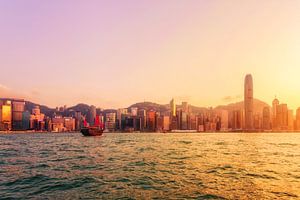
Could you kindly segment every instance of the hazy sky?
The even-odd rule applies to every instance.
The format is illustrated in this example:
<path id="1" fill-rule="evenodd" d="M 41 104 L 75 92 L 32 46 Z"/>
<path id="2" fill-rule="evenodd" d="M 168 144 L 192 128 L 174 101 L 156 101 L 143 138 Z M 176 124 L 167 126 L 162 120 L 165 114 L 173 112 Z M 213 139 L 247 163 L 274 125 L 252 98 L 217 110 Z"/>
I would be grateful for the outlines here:
<path id="1" fill-rule="evenodd" d="M 0 96 L 16 96 L 53 107 L 65 104 L 69 106 L 82 102 L 106 108 L 126 107 L 133 103 L 146 100 L 161 103 L 168 103 L 173 96 L 178 102 L 183 100 L 198 106 L 213 106 L 242 100 L 244 76 L 248 73 L 253 74 L 254 86 L 254 96 L 270 104 L 276 94 L 281 102 L 288 103 L 289 107 L 295 109 L 300 105 L 300 0 L 278 0 L 267 1 L 255 0 L 242 1 L 236 0 L 203 1 L 199 0 L 90 0 L 25 0 L 0 0 Z"/>

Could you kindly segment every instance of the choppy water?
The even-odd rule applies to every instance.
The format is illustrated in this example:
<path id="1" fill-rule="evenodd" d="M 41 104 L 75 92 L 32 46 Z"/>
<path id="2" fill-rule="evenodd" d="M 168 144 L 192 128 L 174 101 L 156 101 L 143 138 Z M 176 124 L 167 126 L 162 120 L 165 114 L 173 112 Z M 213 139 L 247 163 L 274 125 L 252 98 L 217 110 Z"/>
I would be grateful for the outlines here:
<path id="1" fill-rule="evenodd" d="M 101 137 L 83 137 L 78 133 L 74 134 L 24 134 L 0 135 L 0 199 L 11 198 L 56 199 L 76 199 L 80 198 L 101 199 L 300 199 L 300 134 L 295 133 L 235 134 L 228 133 L 212 134 L 199 134 L 195 133 L 185 134 L 107 134 Z"/>

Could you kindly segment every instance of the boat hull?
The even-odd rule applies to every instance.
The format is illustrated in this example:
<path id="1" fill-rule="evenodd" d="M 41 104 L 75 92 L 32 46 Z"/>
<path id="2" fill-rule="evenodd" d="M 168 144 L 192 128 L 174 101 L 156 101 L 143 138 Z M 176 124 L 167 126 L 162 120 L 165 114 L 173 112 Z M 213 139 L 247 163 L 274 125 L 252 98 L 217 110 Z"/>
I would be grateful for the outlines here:
<path id="1" fill-rule="evenodd" d="M 82 135 L 85 136 L 101 136 L 103 134 L 103 130 L 97 128 L 93 128 L 89 127 L 90 128 L 82 128 L 81 131 Z"/>

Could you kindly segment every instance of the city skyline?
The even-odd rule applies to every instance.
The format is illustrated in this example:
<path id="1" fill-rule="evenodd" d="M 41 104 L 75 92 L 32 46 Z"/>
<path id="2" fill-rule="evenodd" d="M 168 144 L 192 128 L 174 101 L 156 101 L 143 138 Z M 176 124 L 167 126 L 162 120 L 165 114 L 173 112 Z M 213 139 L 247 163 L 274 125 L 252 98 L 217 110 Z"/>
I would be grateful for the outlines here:
<path id="1" fill-rule="evenodd" d="M 147 101 L 167 104 L 172 96 L 178 101 L 187 101 L 194 105 L 207 107 L 237 102 L 243 100 L 243 86 L 240 84 L 246 74 L 251 73 L 255 78 L 254 85 L 255 89 L 254 97 L 270 104 L 276 96 L 295 110 L 298 108 L 300 83 L 298 79 L 300 60 L 298 53 L 300 49 L 300 28 L 298 24 L 300 17 L 300 3 L 296 1 L 285 5 L 277 1 L 270 2 L 252 1 L 247 2 L 193 1 L 186 3 L 182 1 L 162 2 L 139 1 L 109 2 L 90 1 L 89 3 L 74 0 L 70 5 L 67 0 L 62 2 L 42 1 L 1 1 L 0 6 L 0 24 L 2 28 L 0 35 L 0 69 L 2 73 L 0 84 L 0 97 L 19 97 L 53 107 L 64 105 L 74 105 L 82 102 L 105 108 L 127 107 L 130 103 Z"/>
<path id="2" fill-rule="evenodd" d="M 0 131 L 39 131 L 60 132 L 79 131 L 81 127 L 100 126 L 104 129 L 111 132 L 120 131 L 131 132 L 135 131 L 142 132 L 165 132 L 169 131 L 212 132 L 234 132 L 239 131 L 250 132 L 265 131 L 269 132 L 286 131 L 300 131 L 300 106 L 296 111 L 296 116 L 286 103 L 279 101 L 276 97 L 272 102 L 272 108 L 264 102 L 258 101 L 253 98 L 253 91 L 254 93 L 252 74 L 246 74 L 244 82 L 244 101 L 234 105 L 220 106 L 213 108 L 199 108 L 191 106 L 188 102 L 183 102 L 178 106 L 174 98 L 170 101 L 169 106 L 149 103 L 135 104 L 127 108 L 111 109 L 106 110 L 83 104 L 68 108 L 66 105 L 55 109 L 51 109 L 46 107 L 42 108 L 46 113 L 41 112 L 40 105 L 31 103 L 21 99 L 0 98 Z"/>
<path id="3" fill-rule="evenodd" d="M 63 103 L 59 105 L 55 104 L 54 106 L 51 104 L 47 104 L 36 101 L 33 99 L 25 95 L 26 96 L 19 95 L 14 93 L 8 88 L 2 85 L 0 85 L 0 94 L 1 94 L 0 98 L 9 99 L 14 99 L 25 100 L 36 104 L 39 105 L 45 106 L 51 109 L 59 108 L 59 107 L 63 106 L 68 108 L 69 107 L 75 106 L 81 104 L 91 105 L 101 109 L 110 109 L 127 108 L 136 103 L 140 103 L 144 102 L 153 103 L 161 105 L 166 105 L 169 103 L 167 102 L 160 102 L 150 101 L 145 99 L 142 101 L 133 101 L 128 104 L 124 106 L 116 107 L 118 106 L 111 106 L 105 107 L 96 103 L 95 104 L 87 102 L 74 102 L 74 104 L 67 105 L 66 103 Z M 231 96 L 227 96 L 223 97 L 219 104 L 214 105 L 210 105 L 193 104 L 192 102 L 188 102 L 192 105 L 197 107 L 210 108 L 215 108 L 219 106 L 225 106 L 227 105 L 245 102 L 245 94 L 246 86 L 245 84 L 243 90 L 244 95 Z M 275 94 L 271 102 L 264 101 L 264 100 L 259 97 L 254 96 L 253 93 L 254 93 L 252 88 L 252 98 L 261 101 L 266 104 L 271 108 L 272 106 L 272 101 L 275 99 L 279 98 L 284 102 L 282 99 L 287 99 L 285 98 L 277 97 L 279 96 Z M 177 96 L 175 99 L 173 96 L 171 102 L 175 102 L 175 104 L 176 105 L 180 105 L 181 102 L 186 102 L 189 98 Z M 294 104 L 295 108 L 289 105 L 289 109 L 290 108 L 295 111 L 299 108 L 299 104 Z M 245 83 L 246 85 L 246 79 L 248 75 L 251 76 L 251 84 L 253 88 L 253 84 L 254 85 L 252 81 L 252 74 L 247 74 L 245 78 Z M 178 102 L 180 104 L 176 104 Z"/>
<path id="4" fill-rule="evenodd" d="M 281 1 L 239 0 L 16 0 L 0 0 L 0 199 L 296 199 L 300 198 L 300 91 L 300 0 Z"/>

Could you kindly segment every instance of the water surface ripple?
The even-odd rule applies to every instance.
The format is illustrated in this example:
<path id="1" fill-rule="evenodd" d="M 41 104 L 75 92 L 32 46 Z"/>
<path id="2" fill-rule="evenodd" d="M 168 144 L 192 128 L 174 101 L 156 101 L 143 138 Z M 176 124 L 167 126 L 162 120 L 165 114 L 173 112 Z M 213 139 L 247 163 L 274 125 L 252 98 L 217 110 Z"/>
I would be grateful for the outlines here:
<path id="1" fill-rule="evenodd" d="M 62 134 L 22 134 L 0 135 L 0 199 L 145 199 L 300 199 L 300 134 L 294 133 L 269 133 L 255 134 L 223 133 L 200 134 L 196 133 L 162 134 L 155 133 L 139 134 L 130 134 L 120 133 L 106 134 L 101 137 L 83 137 L 79 134 L 60 133 Z"/>

